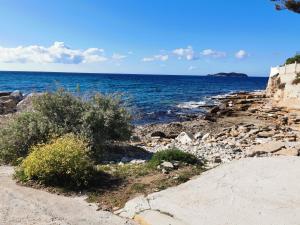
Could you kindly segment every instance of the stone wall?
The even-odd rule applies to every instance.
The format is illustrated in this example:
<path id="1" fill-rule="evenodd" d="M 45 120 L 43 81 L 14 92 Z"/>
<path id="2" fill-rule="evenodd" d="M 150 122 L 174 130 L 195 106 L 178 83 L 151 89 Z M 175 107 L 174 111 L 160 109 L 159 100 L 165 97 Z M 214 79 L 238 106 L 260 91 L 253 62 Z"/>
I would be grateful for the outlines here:
<path id="1" fill-rule="evenodd" d="M 268 97 L 271 97 L 274 105 L 282 107 L 286 107 L 289 109 L 295 109 L 300 110 L 300 84 L 293 84 L 293 82 L 297 77 L 300 72 L 300 64 L 295 63 L 295 64 L 286 65 L 281 67 L 272 67 L 271 70 L 267 88 L 266 93 Z"/>

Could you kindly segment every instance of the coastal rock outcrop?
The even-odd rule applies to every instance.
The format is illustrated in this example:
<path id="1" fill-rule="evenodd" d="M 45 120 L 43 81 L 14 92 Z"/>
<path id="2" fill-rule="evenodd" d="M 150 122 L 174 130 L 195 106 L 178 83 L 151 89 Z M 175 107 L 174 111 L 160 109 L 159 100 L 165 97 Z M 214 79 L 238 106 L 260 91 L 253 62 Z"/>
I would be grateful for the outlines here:
<path id="1" fill-rule="evenodd" d="M 281 107 L 285 107 L 291 110 L 300 110 L 300 65 L 296 63 L 295 64 L 291 64 L 280 67 L 271 68 L 271 71 L 266 92 L 267 96 L 272 100 L 274 105 Z"/>
<path id="2" fill-rule="evenodd" d="M 19 91 L 16 91 L 12 92 L 0 92 L 0 115 L 3 115 L 16 112 L 17 110 L 17 104 L 24 98 L 23 94 Z"/>

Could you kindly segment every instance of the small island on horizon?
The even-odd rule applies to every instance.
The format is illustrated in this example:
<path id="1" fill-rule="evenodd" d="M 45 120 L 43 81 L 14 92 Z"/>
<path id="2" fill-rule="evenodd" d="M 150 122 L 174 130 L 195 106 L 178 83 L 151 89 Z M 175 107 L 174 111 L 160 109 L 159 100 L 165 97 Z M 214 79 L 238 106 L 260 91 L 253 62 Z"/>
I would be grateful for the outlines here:
<path id="1" fill-rule="evenodd" d="M 248 77 L 248 75 L 243 73 L 238 73 L 234 72 L 228 73 L 222 72 L 220 73 L 213 74 L 209 74 L 206 76 L 215 77 Z"/>

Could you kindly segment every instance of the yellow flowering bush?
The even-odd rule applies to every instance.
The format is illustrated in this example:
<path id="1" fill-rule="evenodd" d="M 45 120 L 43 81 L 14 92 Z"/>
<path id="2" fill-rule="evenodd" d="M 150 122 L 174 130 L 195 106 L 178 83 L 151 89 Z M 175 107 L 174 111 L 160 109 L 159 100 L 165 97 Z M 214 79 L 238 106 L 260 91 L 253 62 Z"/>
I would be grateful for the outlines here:
<path id="1" fill-rule="evenodd" d="M 87 186 L 93 177 L 94 170 L 92 162 L 88 155 L 89 149 L 85 141 L 72 134 L 68 134 L 53 140 L 50 143 L 42 145 L 36 145 L 30 149 L 30 154 L 23 160 L 16 173 L 16 177 L 20 180 L 24 181 L 33 180 L 50 185 L 57 185 L 77 187 Z"/>

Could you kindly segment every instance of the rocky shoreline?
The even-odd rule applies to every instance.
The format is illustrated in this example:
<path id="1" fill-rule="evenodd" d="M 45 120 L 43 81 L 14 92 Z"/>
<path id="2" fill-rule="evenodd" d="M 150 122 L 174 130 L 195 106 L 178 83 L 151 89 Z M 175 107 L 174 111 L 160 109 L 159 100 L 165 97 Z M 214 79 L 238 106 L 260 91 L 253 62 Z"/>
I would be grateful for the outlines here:
<path id="1" fill-rule="evenodd" d="M 133 136 L 128 144 L 151 153 L 170 148 L 177 148 L 190 153 L 205 161 L 207 168 L 212 168 L 222 163 L 225 163 L 237 159 L 248 157 L 284 155 L 298 156 L 300 151 L 300 113 L 297 111 L 291 111 L 281 107 L 274 107 L 268 97 L 267 98 L 264 91 L 259 92 L 242 92 L 224 96 L 214 97 L 220 104 L 216 106 L 208 106 L 206 114 L 191 118 L 189 121 L 179 122 L 175 122 L 164 124 L 152 124 L 135 127 Z M 16 112 L 30 110 L 33 94 L 25 96 L 19 91 L 12 92 L 0 92 L 0 124 Z M 133 157 L 130 161 L 130 157 L 122 157 L 127 159 L 126 162 L 137 160 Z"/>
<path id="2" fill-rule="evenodd" d="M 269 98 L 266 97 L 265 92 L 254 92 L 250 93 L 244 92 L 225 96 L 218 98 L 220 104 L 208 110 L 206 114 L 190 121 L 140 126 L 135 128 L 135 133 L 130 144 L 140 147 L 151 152 L 155 152 L 164 149 L 173 148 L 177 148 L 193 154 L 206 161 L 206 167 L 212 168 L 222 163 L 225 163 L 237 159 L 248 157 L 256 157 L 282 155 L 295 156 L 299 156 L 300 146 L 300 114 L 296 111 L 290 111 L 284 108 L 277 107 L 273 107 Z"/>

